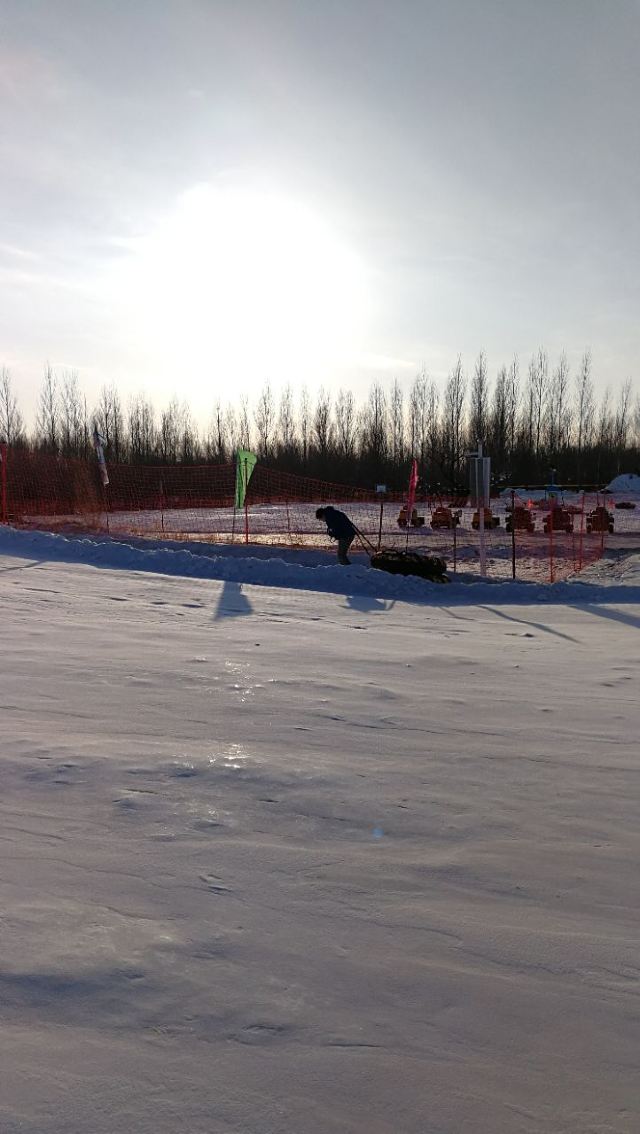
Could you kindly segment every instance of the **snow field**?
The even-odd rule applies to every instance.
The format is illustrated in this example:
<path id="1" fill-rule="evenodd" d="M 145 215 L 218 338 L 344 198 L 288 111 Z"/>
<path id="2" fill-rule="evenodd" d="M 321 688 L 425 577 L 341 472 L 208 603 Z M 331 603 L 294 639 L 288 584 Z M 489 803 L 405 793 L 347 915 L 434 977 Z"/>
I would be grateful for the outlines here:
<path id="1" fill-rule="evenodd" d="M 325 552 L 334 549 L 323 526 L 315 517 L 316 504 L 252 505 L 249 511 L 250 545 L 245 545 L 244 514 L 233 510 L 205 508 L 103 513 L 98 520 L 105 534 L 129 543 L 154 538 L 189 546 L 212 540 L 207 552 L 226 554 L 226 543 L 239 547 L 242 555 L 254 558 L 258 548 L 264 547 L 270 556 L 281 554 L 287 557 L 290 550 Z M 569 577 L 580 563 L 585 565 L 601 557 L 604 548 L 628 551 L 640 544 L 640 510 L 615 510 L 614 504 L 629 497 L 622 494 L 585 497 L 564 492 L 562 499 L 567 506 L 585 509 L 585 517 L 575 515 L 575 531 L 569 534 L 556 530 L 552 542 L 542 529 L 548 504 L 543 490 L 529 492 L 523 489 L 520 499 L 536 505 L 532 513 L 536 530 L 532 533 L 516 531 L 516 575 L 521 580 L 548 582 L 552 574 L 555 580 Z M 383 545 L 410 549 L 446 558 L 451 573 L 472 578 L 479 570 L 479 535 L 472 529 L 473 507 L 463 508 L 461 524 L 455 531 L 430 529 L 430 507 L 422 503 L 417 508 L 427 521 L 424 527 L 404 530 L 397 527 L 398 505 L 386 501 L 381 533 L 379 532 L 379 505 L 337 501 L 375 546 L 380 536 Z M 512 536 L 504 527 L 512 497 L 510 492 L 492 501 L 492 511 L 500 518 L 500 526 L 485 530 L 488 577 L 494 580 L 512 580 Z M 586 514 L 605 500 L 615 524 L 614 534 L 587 533 Z M 39 528 L 72 532 L 79 517 L 68 516 L 48 517 L 33 517 Z M 351 552 L 363 560 L 360 544 L 357 540 Z"/>
<path id="2" fill-rule="evenodd" d="M 638 704 L 639 557 L 595 565 L 583 581 L 549 588 L 482 584 L 436 587 L 355 567 L 344 571 L 312 551 L 276 561 L 153 549 L 6 531 L 0 534 L 0 621 L 4 631 L 0 674 L 3 854 L 0 983 L 0 1128 L 4 1134 L 219 1134 L 634 1134 L 639 1127 Z"/>

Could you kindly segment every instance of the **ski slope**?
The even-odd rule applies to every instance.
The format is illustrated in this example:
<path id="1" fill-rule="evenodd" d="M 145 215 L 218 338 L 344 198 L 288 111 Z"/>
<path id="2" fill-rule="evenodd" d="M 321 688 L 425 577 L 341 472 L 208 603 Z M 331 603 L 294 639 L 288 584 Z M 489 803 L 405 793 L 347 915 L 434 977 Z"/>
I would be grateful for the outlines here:
<path id="1" fill-rule="evenodd" d="M 474 582 L 437 586 L 371 571 L 363 560 L 344 570 L 318 552 L 239 554 L 73 539 L 0 529 L 1 716 L 0 1131 L 4 1134 L 628 1134 L 640 1130 L 640 940 L 638 851 L 640 554 L 600 562 L 578 580 L 555 586 Z"/>

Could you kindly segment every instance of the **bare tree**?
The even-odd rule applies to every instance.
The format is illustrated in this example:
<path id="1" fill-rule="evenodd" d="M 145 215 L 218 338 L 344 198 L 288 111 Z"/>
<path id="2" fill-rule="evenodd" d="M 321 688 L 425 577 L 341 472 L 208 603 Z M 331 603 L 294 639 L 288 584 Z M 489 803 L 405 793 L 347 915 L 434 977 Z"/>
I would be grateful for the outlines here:
<path id="1" fill-rule="evenodd" d="M 205 445 L 207 460 L 215 459 L 219 461 L 225 461 L 227 456 L 227 423 L 220 399 L 216 400 L 212 413 Z"/>
<path id="2" fill-rule="evenodd" d="M 331 418 L 331 397 L 321 385 L 319 389 L 313 414 L 312 433 L 316 449 L 322 465 L 325 466 L 333 443 L 333 424 Z"/>
<path id="3" fill-rule="evenodd" d="M 268 458 L 271 453 L 273 442 L 276 418 L 275 408 L 273 396 L 268 380 L 264 385 L 260 395 L 254 417 L 258 435 L 258 452 L 262 458 Z"/>
<path id="4" fill-rule="evenodd" d="M 292 389 L 290 385 L 286 385 L 281 393 L 278 418 L 279 438 L 279 448 L 283 457 L 290 458 L 294 455 L 296 447 L 296 431 Z"/>
<path id="5" fill-rule="evenodd" d="M 177 463 L 180 451 L 181 435 L 181 408 L 176 397 L 173 397 L 164 411 L 161 412 L 159 435 L 159 443 L 160 455 L 163 463 Z"/>
<path id="6" fill-rule="evenodd" d="M 545 428 L 545 446 L 551 456 L 561 454 L 569 445 L 571 426 L 571 411 L 569 403 L 569 365 L 566 355 L 563 351 L 550 381 L 547 405 Z"/>
<path id="7" fill-rule="evenodd" d="M 86 395 L 82 395 L 82 416 L 81 439 L 81 456 L 86 459 L 89 455 L 93 443 L 92 430 L 90 426 L 90 421 L 87 402 Z"/>
<path id="8" fill-rule="evenodd" d="M 192 419 L 191 412 L 185 400 L 179 406 L 178 414 L 179 460 L 185 464 L 194 463 L 200 455 L 200 447 L 197 429 Z"/>
<path id="9" fill-rule="evenodd" d="M 413 381 L 409 397 L 409 443 L 411 455 L 418 458 L 422 467 L 424 463 L 427 441 L 427 377 L 423 368 Z"/>
<path id="10" fill-rule="evenodd" d="M 617 407 L 615 412 L 614 427 L 614 442 L 618 455 L 618 463 L 628 443 L 631 414 L 632 383 L 630 378 L 623 383 L 620 392 Z"/>
<path id="11" fill-rule="evenodd" d="M 116 387 L 113 383 L 109 385 L 103 385 L 100 394 L 99 402 L 94 414 L 94 421 L 114 460 L 120 461 L 122 454 L 125 432 L 125 428 L 120 396 Z"/>
<path id="12" fill-rule="evenodd" d="M 452 484 L 456 482 L 460 474 L 463 445 L 465 389 L 466 385 L 460 356 L 449 375 L 445 388 L 443 424 L 445 456 Z"/>
<path id="13" fill-rule="evenodd" d="M 299 421 L 301 444 L 303 467 L 307 466 L 309 454 L 309 445 L 311 433 L 311 408 L 309 396 L 306 386 L 303 386 L 300 393 L 299 406 Z"/>
<path id="14" fill-rule="evenodd" d="M 576 380 L 576 430 L 577 464 L 576 472 L 578 483 L 581 479 L 582 471 L 582 458 L 585 448 L 590 444 L 593 432 L 594 414 L 594 400 L 593 383 L 591 375 L 592 363 L 591 354 L 588 349 L 583 355 L 579 371 Z"/>
<path id="15" fill-rule="evenodd" d="M 507 369 L 504 365 L 498 372 L 494 389 L 489 432 L 492 455 L 496 467 L 499 472 L 505 474 L 506 468 L 509 428 L 508 405 L 508 376 Z"/>
<path id="16" fill-rule="evenodd" d="M 488 378 L 485 352 L 481 351 L 476 361 L 471 384 L 470 397 L 469 439 L 471 447 L 478 441 L 487 442 L 489 412 L 488 407 Z"/>
<path id="17" fill-rule="evenodd" d="M 237 425 L 237 441 L 238 447 L 248 450 L 251 448 L 251 430 L 247 397 L 244 395 L 240 398 L 240 402 Z"/>
<path id="18" fill-rule="evenodd" d="M 530 361 L 528 376 L 528 395 L 530 419 L 529 435 L 531 440 L 531 446 L 537 458 L 540 454 L 543 424 L 548 393 L 548 358 L 544 349 L 540 348 Z"/>
<path id="19" fill-rule="evenodd" d="M 123 409 L 119 393 L 116 387 L 112 384 L 112 452 L 113 458 L 117 462 L 121 460 L 123 455 L 125 432 Z"/>
<path id="20" fill-rule="evenodd" d="M 638 395 L 636 399 L 632 415 L 633 431 L 633 437 L 636 448 L 640 449 L 640 395 Z"/>
<path id="21" fill-rule="evenodd" d="M 40 393 L 36 421 L 36 432 L 38 441 L 41 447 L 54 454 L 58 451 L 59 437 L 59 410 L 56 374 L 48 362 L 45 367 L 43 381 Z"/>
<path id="22" fill-rule="evenodd" d="M 391 445 L 391 459 L 395 469 L 403 463 L 405 454 L 404 396 L 398 380 L 394 379 L 391 392 L 390 403 Z"/>
<path id="23" fill-rule="evenodd" d="M 519 360 L 515 355 L 507 372 L 506 385 L 505 389 L 509 456 L 512 461 L 516 443 L 516 435 L 520 394 Z"/>
<path id="24" fill-rule="evenodd" d="M 9 445 L 14 445 L 22 441 L 24 437 L 24 423 L 17 404 L 17 400 L 13 392 L 10 372 L 4 365 L 0 371 L 0 441 L 4 441 Z"/>
<path id="25" fill-rule="evenodd" d="M 236 412 L 233 405 L 230 402 L 225 409 L 225 421 L 226 433 L 229 440 L 230 452 L 233 455 L 242 445 L 240 438 L 240 429 Z"/>
<path id="26" fill-rule="evenodd" d="M 379 470 L 382 463 L 387 455 L 387 407 L 385 394 L 380 382 L 374 382 L 370 389 L 367 403 L 363 411 L 362 445 L 363 455 L 373 463 L 375 471 Z"/>
<path id="27" fill-rule="evenodd" d="M 79 456 L 82 451 L 83 435 L 83 400 L 80 389 L 77 371 L 64 371 L 60 391 L 60 437 L 62 454 Z"/>
<path id="28" fill-rule="evenodd" d="M 431 471 L 430 476 L 433 480 L 433 471 L 438 463 L 438 457 L 441 440 L 441 432 L 439 422 L 439 403 L 440 397 L 435 381 L 430 381 L 427 387 L 424 409 L 426 414 L 426 423 L 422 426 L 421 434 L 426 443 Z M 425 452 L 423 446 L 421 451 Z"/>
<path id="29" fill-rule="evenodd" d="M 108 449 L 111 445 L 112 431 L 112 404 L 111 397 L 112 391 L 110 386 L 104 384 L 100 392 L 99 402 L 94 411 L 93 416 L 94 423 L 105 443 Z"/>
<path id="30" fill-rule="evenodd" d="M 607 386 L 603 394 L 598 415 L 596 431 L 596 441 L 598 446 L 602 449 L 606 449 L 613 446 L 614 438 L 614 418 L 611 406 L 611 389 Z"/>
<path id="31" fill-rule="evenodd" d="M 352 391 L 345 391 L 341 389 L 337 396 L 335 404 L 335 415 L 338 453 L 346 461 L 353 461 L 356 443 L 356 410 L 354 397 Z"/>
<path id="32" fill-rule="evenodd" d="M 156 421 L 155 410 L 150 400 L 146 396 L 141 396 L 139 400 L 140 406 L 140 424 L 141 430 L 142 450 L 148 460 L 157 448 L 158 440 Z"/>
<path id="33" fill-rule="evenodd" d="M 138 395 L 129 399 L 127 414 L 126 430 L 129 459 L 134 463 L 145 460 L 148 456 L 143 444 L 142 433 L 142 410 L 141 403 L 143 399 L 143 395 Z"/>

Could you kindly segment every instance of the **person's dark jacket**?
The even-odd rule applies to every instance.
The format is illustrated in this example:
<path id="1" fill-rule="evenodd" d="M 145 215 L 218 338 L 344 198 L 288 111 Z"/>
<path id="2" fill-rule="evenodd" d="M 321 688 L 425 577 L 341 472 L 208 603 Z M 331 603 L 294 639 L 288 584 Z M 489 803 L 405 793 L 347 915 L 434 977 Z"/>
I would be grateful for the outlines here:
<path id="1" fill-rule="evenodd" d="M 347 516 L 341 511 L 328 505 L 324 510 L 324 515 L 323 519 L 327 526 L 328 534 L 335 539 L 349 539 L 354 537 L 356 533 L 354 526 Z"/>

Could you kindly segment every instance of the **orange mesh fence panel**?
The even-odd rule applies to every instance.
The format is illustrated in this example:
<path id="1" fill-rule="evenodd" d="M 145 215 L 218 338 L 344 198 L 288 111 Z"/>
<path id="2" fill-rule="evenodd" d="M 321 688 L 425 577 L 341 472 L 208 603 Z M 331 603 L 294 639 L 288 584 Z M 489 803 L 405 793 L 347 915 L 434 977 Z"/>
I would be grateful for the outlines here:
<path id="1" fill-rule="evenodd" d="M 3 462 L 3 509 L 6 521 L 19 526 L 40 527 L 47 530 L 70 527 L 92 530 L 99 529 L 104 523 L 103 507 L 97 470 L 82 460 L 61 457 L 7 446 Z"/>
<path id="2" fill-rule="evenodd" d="M 110 484 L 105 490 L 108 507 L 107 527 L 111 534 L 163 537 L 167 538 L 224 540 L 228 537 L 235 490 L 235 467 L 231 464 L 156 466 L 112 465 L 108 466 Z"/>
<path id="3" fill-rule="evenodd" d="M 273 469 L 258 462 L 255 468 L 248 489 L 248 498 L 252 503 L 268 504 L 285 503 L 289 501 L 317 503 L 315 505 L 332 504 L 337 500 L 364 501 L 376 501 L 376 494 L 373 490 L 341 485 L 320 479 L 305 477 Z"/>
<path id="4" fill-rule="evenodd" d="M 516 552 L 517 572 L 520 577 L 535 577 L 548 582 L 560 581 L 580 571 L 603 556 L 614 528 L 613 512 L 606 506 L 604 497 L 597 494 L 575 494 L 556 498 L 536 499 L 514 495 L 513 506 L 508 505 L 506 525 L 512 528 Z"/>
<path id="5" fill-rule="evenodd" d="M 380 497 L 373 491 L 290 474 L 258 464 L 249 483 L 245 508 L 235 509 L 235 464 L 145 466 L 108 463 L 109 486 L 101 483 L 95 458 L 81 461 L 10 448 L 3 451 L 1 520 L 18 525 L 54 530 L 72 528 L 106 532 L 116 537 L 139 536 L 168 539 L 258 543 L 282 547 L 328 549 L 333 546 L 323 522 L 315 517 L 317 506 L 330 504 L 346 512 L 363 535 L 364 543 L 354 542 L 353 553 L 380 547 L 404 548 L 445 557 L 450 574 L 479 575 L 480 514 L 462 497 L 440 495 L 418 498 L 411 516 L 406 515 L 404 492 Z M 549 582 L 566 578 L 602 556 L 615 532 L 637 541 L 640 513 L 615 512 L 605 496 L 575 494 L 556 500 L 547 499 L 544 491 L 507 494 L 493 501 L 485 513 L 484 538 L 487 576 L 501 580 L 515 577 Z"/>

